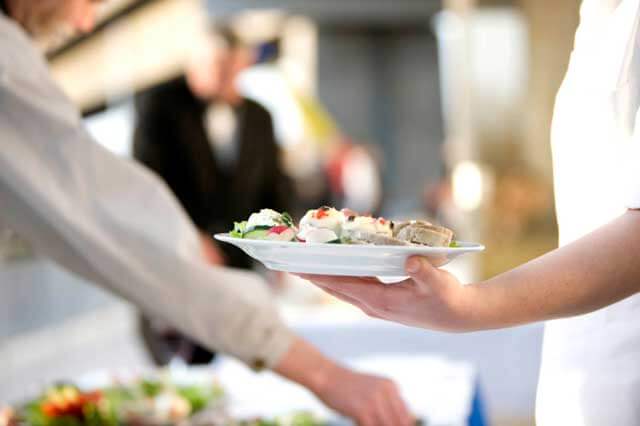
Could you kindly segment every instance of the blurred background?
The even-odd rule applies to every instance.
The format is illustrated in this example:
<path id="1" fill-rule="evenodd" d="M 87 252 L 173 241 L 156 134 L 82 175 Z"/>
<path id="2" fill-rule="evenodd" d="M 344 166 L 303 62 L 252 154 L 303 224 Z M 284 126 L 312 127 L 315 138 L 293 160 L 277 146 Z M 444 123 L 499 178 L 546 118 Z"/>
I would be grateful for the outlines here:
<path id="1" fill-rule="evenodd" d="M 456 261 L 449 267 L 467 282 L 492 276 L 556 247 L 549 136 L 554 97 L 565 71 L 578 19 L 579 0 L 339 0 L 111 0 L 104 5 L 96 32 L 55 45 L 47 54 L 55 78 L 84 113 L 87 127 L 98 142 L 114 153 L 144 163 L 163 176 L 177 193 L 189 182 L 177 176 L 214 169 L 225 176 L 256 169 L 256 181 L 272 184 L 234 188 L 238 191 L 256 191 L 258 207 L 284 206 L 298 219 L 308 209 L 325 204 L 378 214 L 392 219 L 427 218 L 455 229 L 457 239 L 483 242 L 488 250 Z M 0 401 L 22 399 L 50 381 L 96 370 L 148 365 L 173 359 L 154 352 L 154 319 L 140 319 L 133 308 L 34 255 L 18 235 L 0 230 Z M 475 369 L 491 425 L 532 425 L 542 325 L 454 336 L 382 324 L 320 294 L 292 278 L 260 270 L 269 279 L 286 319 L 301 333 L 336 358 L 379 353 L 424 353 L 466 363 Z M 194 165 L 192 156 L 177 149 L 162 152 L 186 172 L 157 163 L 156 138 L 192 141 L 201 136 L 209 140 L 213 158 Z M 177 194 L 204 233 L 223 230 L 233 219 L 221 214 L 208 220 L 221 206 L 196 206 L 194 194 Z M 251 158 L 260 155 L 255 140 L 273 141 L 273 170 L 267 172 Z M 157 135 L 156 126 L 169 121 L 181 136 Z M 234 193 L 218 193 L 218 200 L 234 203 Z"/>

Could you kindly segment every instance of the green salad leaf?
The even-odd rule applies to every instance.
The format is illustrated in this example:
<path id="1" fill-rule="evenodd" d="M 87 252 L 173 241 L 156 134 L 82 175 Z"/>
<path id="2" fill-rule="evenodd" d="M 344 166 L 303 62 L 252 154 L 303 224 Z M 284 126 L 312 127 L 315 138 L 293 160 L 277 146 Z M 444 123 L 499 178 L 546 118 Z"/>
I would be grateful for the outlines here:
<path id="1" fill-rule="evenodd" d="M 283 212 L 281 215 L 282 220 L 285 225 L 289 227 L 293 227 L 294 225 L 293 219 L 292 219 L 291 215 L 287 212 Z"/>
<path id="2" fill-rule="evenodd" d="M 191 406 L 194 413 L 199 411 L 206 407 L 213 397 L 214 396 L 210 390 L 202 388 L 198 386 L 186 386 L 177 388 L 177 393 L 189 402 Z"/>
<path id="3" fill-rule="evenodd" d="M 325 423 L 316 418 L 312 413 L 302 411 L 286 416 L 276 418 L 276 424 L 279 425 L 304 426 L 321 426 L 325 424 Z"/>
<path id="4" fill-rule="evenodd" d="M 163 385 L 161 382 L 154 380 L 141 380 L 140 387 L 145 396 L 150 397 L 154 397 L 161 393 L 163 389 Z"/>
<path id="5" fill-rule="evenodd" d="M 231 237 L 239 238 L 243 238 L 243 236 L 245 232 L 247 224 L 247 221 L 243 221 L 241 222 L 234 222 L 234 229 L 229 233 Z"/>
<path id="6" fill-rule="evenodd" d="M 274 227 L 273 226 L 265 225 L 256 225 L 256 226 L 246 229 L 245 228 L 244 235 L 245 235 L 249 232 L 256 230 L 269 230 Z"/>
<path id="7" fill-rule="evenodd" d="M 242 426 L 327 426 L 326 422 L 317 418 L 311 413 L 306 412 L 297 412 L 287 415 L 279 416 L 273 419 L 256 418 L 256 419 L 240 421 L 237 425 Z"/>

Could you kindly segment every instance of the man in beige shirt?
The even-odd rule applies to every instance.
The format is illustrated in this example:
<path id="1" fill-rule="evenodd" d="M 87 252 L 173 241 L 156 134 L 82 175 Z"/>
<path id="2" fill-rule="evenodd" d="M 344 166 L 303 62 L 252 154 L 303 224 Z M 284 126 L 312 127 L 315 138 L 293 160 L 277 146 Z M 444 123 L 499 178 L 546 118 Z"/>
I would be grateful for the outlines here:
<path id="1" fill-rule="evenodd" d="M 229 353 L 257 369 L 268 368 L 306 387 L 330 407 L 364 425 L 403 425 L 411 423 L 411 418 L 394 384 L 388 380 L 351 371 L 334 363 L 309 344 L 297 337 L 281 322 L 260 279 L 254 274 L 209 266 L 204 259 L 199 235 L 173 196 L 157 177 L 134 163 L 114 156 L 93 141 L 84 128 L 77 110 L 53 82 L 41 53 L 34 46 L 33 39 L 65 27 L 78 31 L 89 31 L 93 28 L 96 0 L 0 0 L 0 221 L 22 234 L 36 249 L 72 271 L 132 301 L 149 314 L 163 318 L 211 349 Z"/>

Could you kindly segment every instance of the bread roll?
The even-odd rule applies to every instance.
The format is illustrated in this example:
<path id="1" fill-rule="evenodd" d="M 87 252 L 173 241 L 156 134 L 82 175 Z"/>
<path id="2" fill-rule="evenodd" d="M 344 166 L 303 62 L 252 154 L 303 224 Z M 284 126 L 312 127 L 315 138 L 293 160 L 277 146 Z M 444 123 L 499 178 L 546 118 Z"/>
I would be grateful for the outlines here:
<path id="1" fill-rule="evenodd" d="M 362 231 L 352 231 L 349 236 L 349 243 L 354 244 L 363 244 L 386 245 L 391 245 L 395 246 L 402 245 L 410 245 L 410 243 L 400 240 L 396 238 L 384 235 Z"/>
<path id="2" fill-rule="evenodd" d="M 411 221 L 396 223 L 394 229 L 394 238 L 408 243 L 424 245 L 436 247 L 448 247 L 453 238 L 453 232 L 447 228 L 434 225 L 425 221 L 416 220 Z"/>

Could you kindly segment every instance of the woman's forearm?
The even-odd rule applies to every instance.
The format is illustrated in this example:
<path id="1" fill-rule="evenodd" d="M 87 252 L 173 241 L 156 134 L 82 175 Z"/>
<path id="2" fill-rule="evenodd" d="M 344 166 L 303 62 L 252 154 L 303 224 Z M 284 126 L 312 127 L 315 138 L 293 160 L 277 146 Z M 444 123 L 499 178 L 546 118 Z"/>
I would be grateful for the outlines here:
<path id="1" fill-rule="evenodd" d="M 445 331 L 461 332 L 505 327 L 587 313 L 623 299 L 640 291 L 640 210 L 629 210 L 617 219 L 576 241 L 525 264 L 481 283 L 462 286 L 455 276 L 445 270 L 436 268 L 424 257 L 414 256 L 407 260 L 406 270 L 410 278 L 399 284 L 385 285 L 372 278 L 307 275 L 303 276 L 331 294 L 358 307 L 371 316 L 414 326 Z"/>
<path id="2" fill-rule="evenodd" d="M 593 311 L 623 299 L 640 291 L 640 210 L 629 210 L 619 218 L 578 240 L 516 268 L 483 282 L 469 286 L 471 308 L 474 313 L 470 329 L 497 328 L 582 314 Z"/>

